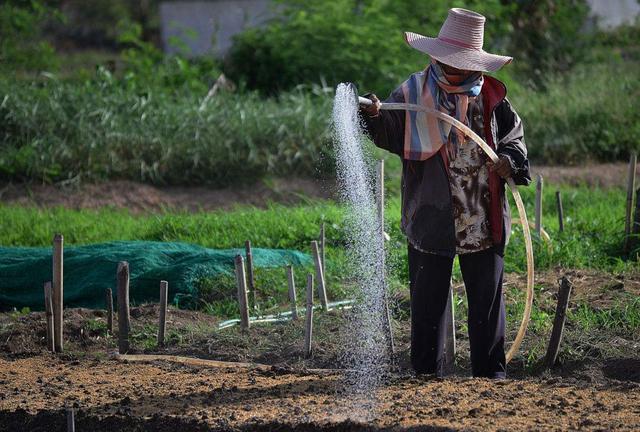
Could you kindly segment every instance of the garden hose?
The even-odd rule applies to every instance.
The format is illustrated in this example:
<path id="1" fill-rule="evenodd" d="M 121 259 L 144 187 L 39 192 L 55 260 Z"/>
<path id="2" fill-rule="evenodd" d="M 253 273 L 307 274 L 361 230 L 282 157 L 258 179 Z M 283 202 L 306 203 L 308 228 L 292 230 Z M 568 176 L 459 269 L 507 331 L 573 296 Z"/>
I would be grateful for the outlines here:
<path id="1" fill-rule="evenodd" d="M 529 224 L 523 202 L 516 185 L 512 178 L 506 179 L 517 207 L 525 240 L 526 253 L 527 257 L 527 276 L 526 299 L 525 307 L 522 320 L 516 337 L 506 355 L 506 363 L 510 361 L 518 350 L 521 344 L 527 329 L 529 323 L 533 299 L 534 273 L 534 261 L 532 244 Z M 439 111 L 415 104 L 399 103 L 381 103 L 379 108 L 383 110 L 399 110 L 424 112 L 425 114 L 432 115 L 465 133 L 473 141 L 478 144 L 490 159 L 496 164 L 500 160 L 494 150 L 479 136 L 471 129 L 463 123 L 448 115 Z M 359 97 L 358 102 L 364 105 L 370 105 L 374 103 L 370 99 Z"/>

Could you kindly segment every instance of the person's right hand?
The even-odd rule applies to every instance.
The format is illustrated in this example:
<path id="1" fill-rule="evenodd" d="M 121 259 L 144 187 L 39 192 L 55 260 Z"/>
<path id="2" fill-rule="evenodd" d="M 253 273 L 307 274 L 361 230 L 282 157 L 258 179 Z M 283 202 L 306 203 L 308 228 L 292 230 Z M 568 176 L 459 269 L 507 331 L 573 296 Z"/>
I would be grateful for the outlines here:
<path id="1" fill-rule="evenodd" d="M 374 104 L 366 105 L 360 104 L 360 110 L 364 113 L 370 117 L 374 117 L 379 114 L 380 108 L 381 103 L 375 94 L 368 94 L 363 96 L 371 100 Z"/>

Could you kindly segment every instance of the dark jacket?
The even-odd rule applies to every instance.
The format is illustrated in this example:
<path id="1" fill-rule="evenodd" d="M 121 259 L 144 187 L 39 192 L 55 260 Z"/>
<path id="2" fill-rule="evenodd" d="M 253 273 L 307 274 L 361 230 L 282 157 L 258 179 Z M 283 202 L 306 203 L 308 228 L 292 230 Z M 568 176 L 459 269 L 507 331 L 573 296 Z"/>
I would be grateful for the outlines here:
<path id="1" fill-rule="evenodd" d="M 456 252 L 455 226 L 453 217 L 448 169 L 441 152 L 424 161 L 415 161 L 403 159 L 402 186 L 402 217 L 401 224 L 403 232 L 416 247 L 441 255 L 454 256 Z M 483 118 L 485 139 L 498 155 L 508 157 L 513 171 L 513 178 L 516 184 L 528 185 L 531 181 L 522 121 L 505 97 L 506 89 L 503 83 L 489 76 L 485 76 L 482 92 L 484 112 Z M 362 116 L 366 130 L 376 145 L 402 157 L 404 141 L 405 111 L 382 111 L 375 117 Z M 503 254 L 511 229 L 511 218 L 509 206 L 505 196 L 505 181 L 492 172 L 489 177 L 490 201 L 489 220 L 493 242 L 499 253 Z M 389 99 L 398 100 L 400 94 L 393 94 Z"/>

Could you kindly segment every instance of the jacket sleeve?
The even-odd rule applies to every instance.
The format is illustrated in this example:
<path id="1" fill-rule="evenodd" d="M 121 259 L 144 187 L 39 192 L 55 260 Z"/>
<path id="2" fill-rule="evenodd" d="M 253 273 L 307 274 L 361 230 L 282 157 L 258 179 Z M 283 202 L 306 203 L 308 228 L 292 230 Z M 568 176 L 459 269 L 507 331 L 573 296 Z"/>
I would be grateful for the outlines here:
<path id="1" fill-rule="evenodd" d="M 405 112 L 392 110 L 380 110 L 379 114 L 374 117 L 370 117 L 361 110 L 360 113 L 365 131 L 373 141 L 375 145 L 390 152 L 401 156 L 403 151 L 404 139 L 404 134 Z M 396 89 L 385 102 L 393 101 L 398 102 L 397 97 L 401 96 Z"/>
<path id="2" fill-rule="evenodd" d="M 527 150 L 524 138 L 524 129 L 522 121 L 507 99 L 504 99 L 496 109 L 496 119 L 498 127 L 498 135 L 497 154 L 500 156 L 506 156 L 510 162 L 513 174 L 512 177 L 515 183 L 519 185 L 526 185 L 530 184 L 531 180 L 529 161 L 527 157 Z"/>

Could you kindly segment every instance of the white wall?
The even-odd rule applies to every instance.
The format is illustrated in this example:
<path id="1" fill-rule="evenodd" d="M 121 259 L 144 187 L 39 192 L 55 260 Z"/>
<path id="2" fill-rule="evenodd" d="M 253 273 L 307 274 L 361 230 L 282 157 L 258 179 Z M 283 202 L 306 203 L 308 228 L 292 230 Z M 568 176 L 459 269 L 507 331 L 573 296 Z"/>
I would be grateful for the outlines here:
<path id="1" fill-rule="evenodd" d="M 171 37 L 179 37 L 184 43 L 190 47 L 190 55 L 202 55 L 213 54 L 217 56 L 224 55 L 232 44 L 232 36 L 248 27 L 260 25 L 273 16 L 271 4 L 271 0 L 217 0 L 213 1 L 165 1 L 160 4 L 161 34 L 165 52 L 174 53 L 179 50 L 170 43 Z M 215 40 L 215 47 L 211 42 Z M 193 37 L 189 34 L 193 32 Z"/>
<path id="2" fill-rule="evenodd" d="M 592 10 L 592 16 L 598 17 L 598 26 L 603 29 L 616 27 L 622 24 L 631 24 L 635 23 L 640 13 L 640 5 L 637 0 L 588 0 Z"/>

